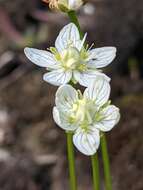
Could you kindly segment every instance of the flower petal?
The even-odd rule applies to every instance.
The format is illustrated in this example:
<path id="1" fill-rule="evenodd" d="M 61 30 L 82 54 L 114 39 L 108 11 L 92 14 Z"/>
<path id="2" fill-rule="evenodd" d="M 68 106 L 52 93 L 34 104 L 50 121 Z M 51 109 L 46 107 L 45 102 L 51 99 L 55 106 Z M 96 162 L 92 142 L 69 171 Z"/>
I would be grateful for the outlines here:
<path id="1" fill-rule="evenodd" d="M 104 118 L 104 119 L 96 124 L 95 123 L 95 127 L 102 131 L 106 132 L 111 130 L 119 121 L 120 117 L 119 108 L 117 108 L 117 107 L 113 105 L 110 105 L 108 106 L 102 110 L 100 114 L 102 114 Z"/>
<path id="2" fill-rule="evenodd" d="M 100 139 L 99 130 L 96 129 L 91 126 L 91 129 L 87 132 L 84 130 L 80 128 L 78 128 L 75 132 L 75 133 L 73 137 L 73 142 L 77 149 L 82 153 L 89 156 L 95 154 L 98 148 L 100 143 Z"/>
<path id="3" fill-rule="evenodd" d="M 70 85 L 64 85 L 60 87 L 59 87 L 56 93 L 56 105 L 58 108 L 63 110 L 70 109 L 72 108 L 72 104 L 78 99 L 78 94 L 76 90 Z"/>
<path id="4" fill-rule="evenodd" d="M 105 81 L 106 79 L 109 83 L 110 79 L 107 75 L 106 75 L 103 73 L 96 70 L 96 71 L 89 70 L 85 72 L 80 72 L 76 71 L 75 70 L 73 74 L 76 81 L 79 82 L 80 85 L 83 86 L 87 87 L 93 82 L 95 82 L 93 81 L 97 79 L 95 78 L 101 77 L 105 78 Z"/>
<path id="5" fill-rule="evenodd" d="M 59 67 L 59 65 L 54 58 L 54 55 L 51 53 L 47 51 L 35 49 L 34 48 L 30 48 L 26 47 L 24 50 L 24 52 L 28 59 L 35 64 L 39 66 L 48 68 L 53 69 L 55 69 Z"/>
<path id="6" fill-rule="evenodd" d="M 59 70 L 55 70 L 47 73 L 43 75 L 43 80 L 44 80 L 49 83 L 56 86 L 61 86 L 59 85 L 65 84 L 69 82 L 72 76 L 72 73 L 68 71 L 64 72 L 66 71 L 63 71 L 63 69 L 57 69 Z"/>
<path id="7" fill-rule="evenodd" d="M 116 55 L 116 48 L 114 47 L 103 47 L 101 48 L 96 48 L 89 51 L 89 57 L 88 68 L 101 68 L 106 66 L 112 62 Z"/>
<path id="8" fill-rule="evenodd" d="M 73 131 L 77 129 L 77 125 L 75 124 L 73 124 L 69 123 L 68 118 L 68 113 L 66 112 L 62 112 L 57 109 L 57 107 L 54 107 L 53 110 L 53 117 L 56 124 L 61 128 L 67 131 Z"/>
<path id="9" fill-rule="evenodd" d="M 66 25 L 60 32 L 56 40 L 55 45 L 55 46 L 59 52 L 60 52 L 69 47 L 69 46 L 74 47 L 76 47 L 78 42 L 79 42 L 80 38 L 79 32 L 75 24 L 71 23 L 67 25 Z"/>
<path id="10" fill-rule="evenodd" d="M 81 0 L 69 0 L 68 2 L 68 6 L 70 10 L 77 10 L 83 3 L 83 1 Z"/>
<path id="11" fill-rule="evenodd" d="M 110 85 L 108 81 L 104 78 L 100 76 L 98 76 L 94 81 L 90 83 L 88 88 L 86 88 L 86 90 L 84 92 L 84 97 L 85 97 L 94 101 L 95 101 L 96 105 L 100 107 L 104 105 L 108 100 L 110 95 Z"/>

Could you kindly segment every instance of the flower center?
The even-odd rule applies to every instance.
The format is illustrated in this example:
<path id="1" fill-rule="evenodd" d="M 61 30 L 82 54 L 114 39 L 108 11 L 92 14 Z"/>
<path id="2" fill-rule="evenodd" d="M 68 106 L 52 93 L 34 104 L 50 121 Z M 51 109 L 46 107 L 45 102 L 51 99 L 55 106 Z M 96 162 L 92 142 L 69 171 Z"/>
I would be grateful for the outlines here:
<path id="1" fill-rule="evenodd" d="M 72 70 L 85 71 L 87 67 L 86 68 L 86 63 L 84 58 L 82 57 L 81 52 L 79 52 L 77 48 L 71 47 L 68 48 L 61 52 L 60 57 L 61 66 L 66 70 Z"/>
<path id="2" fill-rule="evenodd" d="M 72 109 L 70 113 L 69 120 L 73 123 L 77 123 L 79 124 L 81 128 L 88 129 L 89 123 L 90 125 L 93 121 L 93 116 L 95 112 L 95 104 L 93 103 L 94 102 L 85 98 L 81 98 L 83 99 L 79 99 L 73 104 Z"/>
<path id="3" fill-rule="evenodd" d="M 74 123 L 78 124 L 81 128 L 87 131 L 88 131 L 90 125 L 94 125 L 92 124 L 99 122 L 104 119 L 104 115 L 101 113 L 102 109 L 99 109 L 96 105 L 95 101 L 93 101 L 82 97 L 76 101 L 73 105 L 72 108 L 69 113 L 69 122 L 73 124 Z"/>

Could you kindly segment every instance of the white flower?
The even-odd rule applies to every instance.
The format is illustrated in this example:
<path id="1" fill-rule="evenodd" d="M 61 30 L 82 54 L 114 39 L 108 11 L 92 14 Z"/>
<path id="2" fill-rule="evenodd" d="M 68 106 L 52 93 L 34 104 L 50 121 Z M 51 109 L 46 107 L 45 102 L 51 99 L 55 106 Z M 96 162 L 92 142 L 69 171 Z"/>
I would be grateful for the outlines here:
<path id="1" fill-rule="evenodd" d="M 55 48 L 50 48 L 50 51 L 40 50 L 32 48 L 25 48 L 24 51 L 27 57 L 34 63 L 39 66 L 44 67 L 50 72 L 44 73 L 43 79 L 51 84 L 59 86 L 67 83 L 71 80 L 76 83 L 77 81 L 81 85 L 86 87 L 92 81 L 98 76 L 104 76 L 108 80 L 110 79 L 104 74 L 99 69 L 106 66 L 112 62 L 115 57 L 116 53 L 116 47 L 108 47 L 96 48 L 91 50 L 84 47 L 86 37 L 86 33 L 82 40 L 80 40 L 80 36 L 77 28 L 72 22 L 63 28 L 60 32 L 56 40 L 55 44 Z"/>
<path id="2" fill-rule="evenodd" d="M 67 131 L 74 131 L 73 142 L 76 147 L 79 151 L 86 155 L 93 155 L 97 150 L 99 146 L 100 142 L 100 131 L 106 132 L 111 130 L 118 122 L 120 117 L 119 110 L 116 106 L 110 105 L 110 101 L 108 101 L 110 93 L 110 86 L 108 82 L 102 77 L 98 77 L 94 82 L 90 84 L 88 88 L 85 89 L 83 96 L 79 90 L 77 91 L 70 85 L 63 85 L 57 90 L 55 104 L 57 105 L 53 109 L 53 116 L 55 121 L 58 126 Z"/>

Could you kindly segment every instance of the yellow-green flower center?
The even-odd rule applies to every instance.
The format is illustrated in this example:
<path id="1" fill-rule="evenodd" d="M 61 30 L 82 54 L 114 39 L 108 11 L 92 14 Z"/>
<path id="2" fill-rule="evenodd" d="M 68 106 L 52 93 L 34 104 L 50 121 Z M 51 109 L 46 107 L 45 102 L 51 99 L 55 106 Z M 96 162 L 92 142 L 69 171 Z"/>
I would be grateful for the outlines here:
<path id="1" fill-rule="evenodd" d="M 73 105 L 71 110 L 70 111 L 69 118 L 68 118 L 70 123 L 72 124 L 77 123 L 75 124 L 79 124 L 80 127 L 85 130 L 88 131 L 89 127 L 89 125 L 93 125 L 97 122 L 99 122 L 104 119 L 104 115 L 101 113 L 102 109 L 102 108 L 99 109 L 96 105 L 95 101 L 90 100 L 82 97 L 82 98 L 77 100 Z"/>
<path id="2" fill-rule="evenodd" d="M 95 106 L 94 102 L 85 98 L 81 98 L 83 99 L 79 99 L 73 104 L 72 109 L 70 113 L 71 113 L 69 117 L 69 122 L 72 123 L 78 123 L 80 126 L 81 127 L 85 129 L 88 129 L 89 124 L 92 124 L 93 120 L 93 116 L 95 112 L 96 109 Z"/>
<path id="3" fill-rule="evenodd" d="M 78 51 L 78 49 L 73 47 L 70 47 L 66 49 L 61 52 L 60 54 L 56 55 L 56 59 L 61 63 L 61 67 L 65 69 L 66 70 L 70 70 L 85 71 L 87 69 L 86 62 L 86 57 L 85 53 L 82 52 L 84 51 Z"/>

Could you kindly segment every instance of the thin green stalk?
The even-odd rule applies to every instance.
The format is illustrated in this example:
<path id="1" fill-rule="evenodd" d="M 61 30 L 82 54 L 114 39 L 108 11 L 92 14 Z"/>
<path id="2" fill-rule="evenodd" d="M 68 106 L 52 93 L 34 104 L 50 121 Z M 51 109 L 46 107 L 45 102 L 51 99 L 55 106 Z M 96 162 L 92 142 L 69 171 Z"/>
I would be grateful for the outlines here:
<path id="1" fill-rule="evenodd" d="M 77 190 L 77 183 L 75 169 L 75 162 L 74 153 L 74 149 L 72 140 L 73 134 L 69 132 L 67 132 L 67 146 L 68 156 L 69 168 L 70 184 L 70 190 Z"/>
<path id="2" fill-rule="evenodd" d="M 101 138 L 101 146 L 102 154 L 104 169 L 105 180 L 105 184 L 106 190 L 112 190 L 112 181 L 110 171 L 110 165 L 108 151 L 106 137 L 104 133 Z"/>
<path id="3" fill-rule="evenodd" d="M 100 181 L 99 170 L 98 155 L 96 154 L 92 156 L 91 157 L 92 166 L 93 178 L 93 184 L 94 190 L 99 190 L 100 188 Z M 72 22 L 76 25 L 79 31 L 80 37 L 82 40 L 83 36 L 84 36 L 79 23 L 78 19 L 76 15 L 76 12 L 75 11 L 72 11 L 68 12 L 68 15 L 71 21 Z"/>
<path id="4" fill-rule="evenodd" d="M 93 189 L 96 190 L 100 190 L 100 182 L 99 169 L 99 165 L 97 152 L 95 155 L 91 156 L 92 165 L 93 179 Z"/>
<path id="5" fill-rule="evenodd" d="M 75 11 L 70 11 L 69 10 L 68 15 L 71 21 L 72 22 L 76 25 L 78 29 L 80 34 L 80 37 L 82 40 L 83 36 L 83 31 L 82 33 L 81 28 L 78 20 L 76 15 Z"/>

